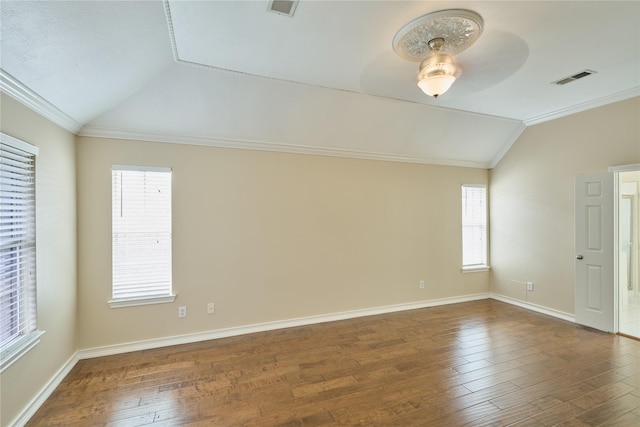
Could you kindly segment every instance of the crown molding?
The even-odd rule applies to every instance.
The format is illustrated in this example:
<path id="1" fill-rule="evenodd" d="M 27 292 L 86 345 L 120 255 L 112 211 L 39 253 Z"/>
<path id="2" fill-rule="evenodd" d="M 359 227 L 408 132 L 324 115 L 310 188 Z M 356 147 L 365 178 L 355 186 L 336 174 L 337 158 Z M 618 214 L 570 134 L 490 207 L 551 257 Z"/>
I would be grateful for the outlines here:
<path id="1" fill-rule="evenodd" d="M 82 127 L 82 125 L 70 117 L 15 78 L 0 67 L 0 90 L 47 119 L 70 132 L 76 134 Z"/>
<path id="2" fill-rule="evenodd" d="M 622 92 L 590 101 L 552 112 L 522 121 L 518 127 L 507 140 L 503 146 L 490 162 L 488 163 L 487 168 L 492 169 L 497 166 L 502 159 L 528 126 L 530 126 L 559 118 L 595 108 L 635 97 L 640 95 L 640 86 Z"/>
<path id="3" fill-rule="evenodd" d="M 522 121 L 526 126 L 530 126 L 588 110 L 624 100 L 638 96 L 640 96 L 640 86 L 637 86 L 630 89 L 607 96 L 602 97 L 569 107 L 524 120 Z"/>
<path id="4" fill-rule="evenodd" d="M 226 148 L 313 155 L 371 160 L 451 166 L 487 169 L 487 164 L 483 162 L 461 161 L 462 160 L 425 158 L 384 153 L 368 152 L 300 145 L 236 139 L 225 139 L 182 135 L 154 133 L 94 126 L 85 126 L 79 131 L 78 136 L 89 137 L 145 141 Z"/>

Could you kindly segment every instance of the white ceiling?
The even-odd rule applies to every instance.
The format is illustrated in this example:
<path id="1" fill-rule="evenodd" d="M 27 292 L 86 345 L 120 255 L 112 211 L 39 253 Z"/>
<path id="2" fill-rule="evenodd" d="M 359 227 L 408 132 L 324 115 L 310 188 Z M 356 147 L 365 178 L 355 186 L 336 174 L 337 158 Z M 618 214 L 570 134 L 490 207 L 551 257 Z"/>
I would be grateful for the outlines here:
<path id="1" fill-rule="evenodd" d="M 1 35 L 1 89 L 78 134 L 199 144 L 492 168 L 526 126 L 640 94 L 640 1 L 300 1 L 293 18 L 267 12 L 268 1 L 0 1 Z M 395 56 L 391 44 L 394 34 L 407 22 L 426 13 L 447 8 L 468 8 L 484 16 L 484 33 L 474 45 L 455 57 L 464 71 L 450 90 L 436 100 L 423 94 L 415 84 L 418 65 Z M 551 83 L 587 69 L 598 73 L 561 87 Z"/>

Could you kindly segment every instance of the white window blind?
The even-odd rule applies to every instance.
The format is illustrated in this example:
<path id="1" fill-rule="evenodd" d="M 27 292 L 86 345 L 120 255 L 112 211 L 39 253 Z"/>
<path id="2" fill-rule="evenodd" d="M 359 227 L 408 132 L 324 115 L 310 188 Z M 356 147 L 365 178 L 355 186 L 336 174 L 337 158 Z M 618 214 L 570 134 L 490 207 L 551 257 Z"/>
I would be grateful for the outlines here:
<path id="1" fill-rule="evenodd" d="M 462 185 L 462 228 L 463 268 L 476 267 L 483 267 L 487 265 L 487 208 L 486 185 Z"/>
<path id="2" fill-rule="evenodd" d="M 170 296 L 172 292 L 171 194 L 171 170 L 167 168 L 155 168 L 124 166 L 112 166 L 112 296 L 114 301 L 123 300 L 142 300 Z"/>
<path id="3" fill-rule="evenodd" d="M 35 157 L 39 149 L 3 134 L 0 144 L 0 349 L 2 353 L 2 365 L 4 369 L 6 360 L 16 356 L 16 347 L 24 347 L 25 341 L 37 328 L 36 309 L 36 251 L 35 228 Z"/>

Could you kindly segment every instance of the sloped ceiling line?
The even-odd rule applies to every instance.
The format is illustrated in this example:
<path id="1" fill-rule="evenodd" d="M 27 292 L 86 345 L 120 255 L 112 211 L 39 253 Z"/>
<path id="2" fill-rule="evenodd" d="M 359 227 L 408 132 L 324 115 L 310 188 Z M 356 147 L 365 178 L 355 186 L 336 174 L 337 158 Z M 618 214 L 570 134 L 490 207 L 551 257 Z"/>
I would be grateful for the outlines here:
<path id="1" fill-rule="evenodd" d="M 168 30 L 174 59 L 177 63 L 216 71 L 229 73 L 266 80 L 272 80 L 296 84 L 305 84 L 296 81 L 286 80 L 250 73 L 230 69 L 226 68 L 213 66 L 208 64 L 181 59 L 179 54 L 172 17 L 170 2 L 169 0 L 164 0 L 164 7 Z M 326 89 L 330 89 L 332 88 L 322 87 Z"/>
<path id="2" fill-rule="evenodd" d="M 170 7 L 169 0 L 164 0 L 164 8 L 170 39 L 173 54 L 175 61 L 180 62 L 180 59 L 178 53 L 177 46 L 175 38 L 175 33 L 171 16 L 171 12 Z"/>
<path id="3" fill-rule="evenodd" d="M 480 168 L 488 168 L 493 167 L 486 163 L 451 159 L 428 158 L 381 153 L 288 144 L 236 139 L 226 139 L 185 135 L 172 135 L 87 125 L 83 126 L 58 109 L 25 85 L 0 68 L 0 90 L 34 111 L 66 130 L 79 136 L 184 144 L 228 148 L 244 149 L 337 157 L 384 161 Z M 516 136 L 505 151 L 513 144 L 521 132 L 517 132 Z"/>
<path id="4" fill-rule="evenodd" d="M 378 34 L 371 42 L 332 31 L 326 64 L 338 63 L 348 45 L 366 54 L 353 60 L 346 72 L 332 73 L 336 67 L 288 71 L 293 49 L 269 50 L 262 44 L 262 62 L 254 67 L 254 43 L 211 47 L 211 41 L 224 41 L 225 30 L 237 27 L 237 22 L 250 22 L 254 33 L 275 35 L 266 44 L 278 46 L 283 27 L 248 2 L 179 2 L 171 0 L 144 2 L 90 2 L 80 8 L 65 2 L 24 2 L 3 0 L 4 11 L 2 28 L 3 60 L 0 70 L 0 90 L 60 126 L 78 135 L 142 140 L 406 162 L 489 168 L 498 163 L 527 126 L 640 95 L 637 67 L 637 29 L 638 3 L 619 2 L 615 8 L 590 2 L 567 2 L 550 7 L 543 2 L 504 2 L 508 7 L 490 2 L 470 2 L 497 25 L 483 40 L 489 44 L 467 57 L 468 63 L 480 66 L 466 83 L 461 79 L 458 94 L 437 105 L 420 97 L 408 72 L 389 49 L 379 48 L 401 20 L 424 12 L 424 2 L 337 2 L 330 9 L 321 2 L 307 2 L 308 14 L 297 16 L 296 36 L 292 47 L 300 50 L 317 40 L 317 31 L 331 18 L 337 29 L 357 22 L 358 34 Z M 559 37 L 567 31 L 577 34 L 595 23 L 631 41 L 613 55 L 619 61 L 601 60 L 592 66 L 600 73 L 591 83 L 561 93 L 546 91 L 535 61 L 559 64 L 553 57 L 565 51 L 561 44 L 550 50 L 544 40 L 550 33 L 528 23 L 545 17 L 560 6 L 565 15 L 577 15 L 572 25 L 552 26 Z M 495 70 L 480 61 L 488 51 L 504 61 L 505 56 L 527 59 L 520 71 L 500 86 L 483 77 L 482 70 Z M 591 40 L 575 46 L 573 62 L 593 61 Z M 44 37 L 40 26 L 22 23 L 48 22 L 48 33 L 65 37 Z M 121 37 L 128 33 L 139 35 L 137 45 Z M 68 55 L 48 55 L 69 46 Z M 341 19 L 333 15 L 338 4 L 342 7 Z M 302 61 L 296 56 L 296 63 L 315 65 L 313 60 Z M 108 75 L 111 86 L 98 83 Z M 96 56 L 87 59 L 86 46 Z M 24 56 L 27 45 L 34 58 Z M 388 22 L 398 12 L 397 22 Z M 390 28 L 380 28 L 380 21 Z M 316 30 L 304 32 L 300 27 Z"/>
<path id="5" fill-rule="evenodd" d="M 339 157 L 344 157 L 374 160 L 468 167 L 486 168 L 490 169 L 495 167 L 528 126 L 540 123 L 626 99 L 640 95 L 639 87 L 591 102 L 522 122 L 502 148 L 490 162 L 484 163 L 445 159 L 426 159 L 417 157 L 334 149 L 257 141 L 206 138 L 183 135 L 166 135 L 94 126 L 83 126 L 74 120 L 2 69 L 0 67 L 0 90 L 34 111 L 70 132 L 80 136 L 124 139 L 209 146 L 213 147 L 246 149 Z M 177 61 L 182 63 L 205 68 L 210 67 L 200 64 L 193 64 Z"/>
<path id="6" fill-rule="evenodd" d="M 283 79 L 270 76 L 251 73 L 220 67 L 202 63 L 185 60 L 180 58 L 179 51 L 177 45 L 171 11 L 170 0 L 164 0 L 164 6 L 172 51 L 175 62 L 184 65 L 239 75 L 252 78 L 281 82 L 336 91 L 363 95 L 363 93 L 358 91 L 301 82 L 293 80 Z M 371 96 L 384 99 L 390 99 L 402 102 L 419 105 L 423 105 L 422 103 L 414 101 L 409 101 L 399 97 L 395 97 L 387 95 L 365 94 Z M 455 111 L 455 109 L 449 109 Z"/>
<path id="7" fill-rule="evenodd" d="M 487 169 L 491 169 L 495 167 L 501 160 L 515 143 L 525 130 L 528 125 L 521 123 L 518 127 L 507 140 L 503 146 L 496 154 L 486 166 Z"/>

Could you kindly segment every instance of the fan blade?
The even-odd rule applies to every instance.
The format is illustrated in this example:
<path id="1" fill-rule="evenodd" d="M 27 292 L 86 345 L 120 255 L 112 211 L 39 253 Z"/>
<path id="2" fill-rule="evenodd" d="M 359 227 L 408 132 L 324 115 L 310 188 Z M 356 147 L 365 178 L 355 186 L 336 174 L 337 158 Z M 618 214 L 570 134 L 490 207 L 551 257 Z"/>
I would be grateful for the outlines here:
<path id="1" fill-rule="evenodd" d="M 523 66 L 529 55 L 529 49 L 525 41 L 513 34 L 504 32 L 495 31 L 483 35 L 481 39 L 466 51 L 460 54 L 455 58 L 462 70 L 462 74 L 455 84 L 457 96 L 478 92 L 484 90 L 505 80 Z"/>

